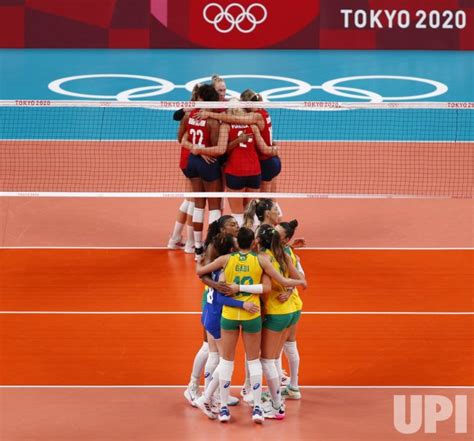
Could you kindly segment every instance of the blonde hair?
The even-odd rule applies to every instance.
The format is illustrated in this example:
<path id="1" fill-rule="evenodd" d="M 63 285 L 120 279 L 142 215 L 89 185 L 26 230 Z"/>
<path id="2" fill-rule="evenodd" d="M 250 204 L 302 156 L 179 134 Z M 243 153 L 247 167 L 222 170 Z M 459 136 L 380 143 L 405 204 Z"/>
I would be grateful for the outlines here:
<path id="1" fill-rule="evenodd" d="M 229 108 L 227 109 L 227 113 L 233 115 L 241 115 L 245 114 L 245 112 L 243 108 L 239 107 L 237 108 Z M 241 101 L 237 98 L 234 97 L 230 98 L 228 102 L 232 102 L 234 103 L 239 102 Z"/>
<path id="2" fill-rule="evenodd" d="M 219 82 L 224 82 L 224 79 L 217 74 L 213 74 L 211 78 L 212 85 L 214 86 Z"/>
<path id="3" fill-rule="evenodd" d="M 251 89 L 247 89 L 241 93 L 240 98 L 243 101 L 263 101 L 263 100 L 260 94 L 257 93 Z"/>

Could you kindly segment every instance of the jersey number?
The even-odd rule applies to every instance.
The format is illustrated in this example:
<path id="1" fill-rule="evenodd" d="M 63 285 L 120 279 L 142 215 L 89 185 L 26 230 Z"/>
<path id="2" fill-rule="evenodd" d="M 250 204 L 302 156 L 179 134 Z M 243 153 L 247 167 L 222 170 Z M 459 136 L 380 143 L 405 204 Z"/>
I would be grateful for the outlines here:
<path id="1" fill-rule="evenodd" d="M 209 286 L 207 293 L 207 303 L 211 304 L 213 303 L 213 299 L 214 289 L 210 287 Z"/>
<path id="2" fill-rule="evenodd" d="M 189 131 L 190 134 L 192 138 L 192 144 L 194 145 L 203 146 L 204 144 L 203 145 L 204 134 L 202 130 L 198 129 L 191 128 Z"/>
<path id="3" fill-rule="evenodd" d="M 248 144 L 246 143 L 239 143 L 239 147 L 243 148 L 247 148 L 248 146 Z M 239 135 L 244 134 L 244 131 L 240 130 L 239 132 L 238 130 L 238 136 L 241 136 Z M 250 138 L 249 137 L 248 142 L 252 142 L 252 138 Z"/>

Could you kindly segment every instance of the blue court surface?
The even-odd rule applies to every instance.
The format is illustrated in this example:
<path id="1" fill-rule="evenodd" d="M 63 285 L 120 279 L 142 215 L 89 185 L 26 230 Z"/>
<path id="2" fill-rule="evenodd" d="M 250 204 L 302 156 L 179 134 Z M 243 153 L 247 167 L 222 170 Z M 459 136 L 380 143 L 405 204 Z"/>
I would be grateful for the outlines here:
<path id="1" fill-rule="evenodd" d="M 215 72 L 225 78 L 230 95 L 237 95 L 249 86 L 271 101 L 344 101 L 367 102 L 436 101 L 474 101 L 474 55 L 470 52 L 420 51 L 268 51 L 166 50 L 0 50 L 0 99 L 73 100 L 111 100 L 128 101 L 151 100 L 188 100 L 194 83 L 208 80 Z M 175 139 L 176 125 L 169 122 L 169 113 L 160 111 L 121 109 L 109 109 L 104 118 L 98 118 L 101 109 L 77 110 L 29 108 L 26 119 L 15 113 L 26 111 L 9 109 L 8 114 L 17 124 L 0 124 L 0 139 Z M 309 112 L 299 112 L 300 128 L 306 121 L 318 130 L 310 139 L 455 140 L 474 140 L 474 112 L 456 112 L 440 110 L 386 110 L 383 117 L 391 122 L 381 130 L 374 130 L 374 111 L 340 112 L 324 112 L 324 118 Z M 275 139 L 307 139 L 309 134 L 284 121 L 293 111 L 284 111 L 274 115 Z M 80 131 L 67 130 L 76 119 L 85 119 Z M 154 117 L 154 124 L 142 125 L 132 123 Z M 356 132 L 340 131 L 341 127 L 358 127 Z M 42 120 L 42 125 L 27 124 L 33 120 Z M 116 120 L 121 120 L 125 123 L 117 126 Z M 8 115 L 0 115 L 4 121 Z M 435 111 L 437 118 L 430 116 Z"/>

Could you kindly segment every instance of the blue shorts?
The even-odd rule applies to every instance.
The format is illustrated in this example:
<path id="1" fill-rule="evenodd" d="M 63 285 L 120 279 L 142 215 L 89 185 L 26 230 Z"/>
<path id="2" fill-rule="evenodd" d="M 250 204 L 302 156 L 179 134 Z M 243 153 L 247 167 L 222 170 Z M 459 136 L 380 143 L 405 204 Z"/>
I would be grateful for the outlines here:
<path id="1" fill-rule="evenodd" d="M 183 172 L 187 178 L 196 178 L 198 177 L 207 182 L 212 182 L 221 179 L 221 167 L 219 161 L 209 164 L 200 156 L 194 155 L 190 155 L 186 169 Z"/>
<path id="2" fill-rule="evenodd" d="M 201 318 L 201 322 L 206 330 L 216 339 L 221 339 L 221 317 L 222 307 L 217 310 L 210 304 L 206 303 L 204 307 L 203 312 Z"/>
<path id="3" fill-rule="evenodd" d="M 236 176 L 225 173 L 226 181 L 226 186 L 233 190 L 241 190 L 245 188 L 260 189 L 261 181 L 261 175 L 249 176 Z"/>
<path id="4" fill-rule="evenodd" d="M 262 177 L 262 181 L 270 181 L 277 176 L 278 176 L 281 171 L 281 160 L 277 155 L 266 160 L 260 161 Z"/>

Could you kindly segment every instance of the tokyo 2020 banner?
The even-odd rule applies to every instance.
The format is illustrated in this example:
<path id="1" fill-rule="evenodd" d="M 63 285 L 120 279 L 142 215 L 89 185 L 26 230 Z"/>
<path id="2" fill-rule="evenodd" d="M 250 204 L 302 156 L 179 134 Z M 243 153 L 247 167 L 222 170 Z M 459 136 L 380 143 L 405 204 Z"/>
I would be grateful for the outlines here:
<path id="1" fill-rule="evenodd" d="M 213 0 L 0 0 L 0 47 L 63 48 L 201 48 L 243 49 L 260 48 L 299 49 L 403 49 L 474 50 L 474 0 Z"/>

